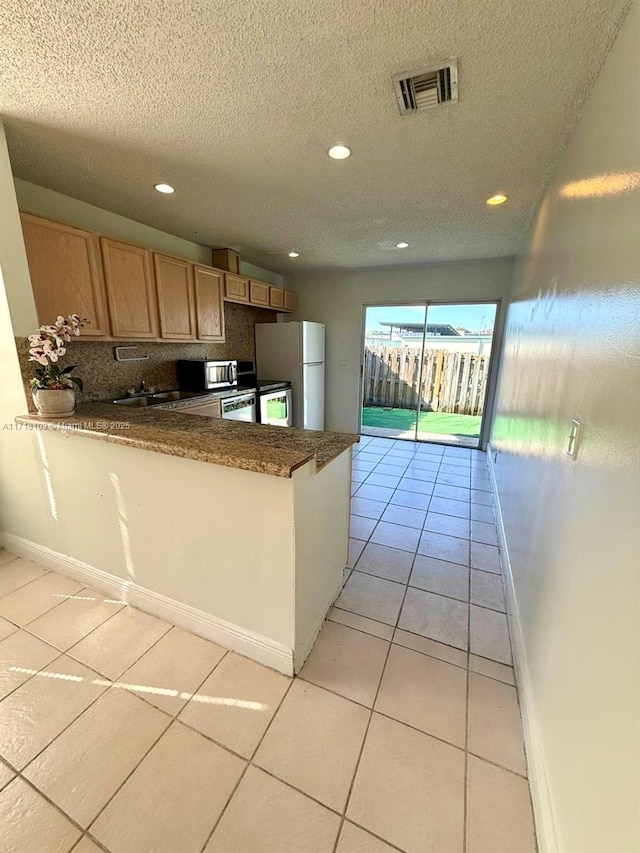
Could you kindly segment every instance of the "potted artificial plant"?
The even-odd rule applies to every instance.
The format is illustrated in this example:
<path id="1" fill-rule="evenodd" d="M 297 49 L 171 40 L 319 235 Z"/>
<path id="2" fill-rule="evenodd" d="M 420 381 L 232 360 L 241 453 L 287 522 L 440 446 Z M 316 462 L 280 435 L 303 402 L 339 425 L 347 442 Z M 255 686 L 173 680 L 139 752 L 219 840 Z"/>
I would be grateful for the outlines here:
<path id="1" fill-rule="evenodd" d="M 39 416 L 45 418 L 65 417 L 73 414 L 75 403 L 75 386 L 82 390 L 83 384 L 81 379 L 71 375 L 76 366 L 59 367 L 57 363 L 65 354 L 72 335 L 79 336 L 80 327 L 90 322 L 73 313 L 67 317 L 58 316 L 54 325 L 42 325 L 36 334 L 29 336 L 30 350 L 29 361 L 36 361 L 40 366 L 35 369 L 35 376 L 31 381 L 32 396 Z"/>

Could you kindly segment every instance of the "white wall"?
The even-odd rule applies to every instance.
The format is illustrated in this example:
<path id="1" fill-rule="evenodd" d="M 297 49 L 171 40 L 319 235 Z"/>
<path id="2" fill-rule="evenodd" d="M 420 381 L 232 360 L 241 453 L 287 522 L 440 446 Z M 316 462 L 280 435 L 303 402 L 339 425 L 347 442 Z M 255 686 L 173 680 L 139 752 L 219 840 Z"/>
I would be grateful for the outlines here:
<path id="1" fill-rule="evenodd" d="M 509 309 L 492 447 L 497 449 L 496 477 L 515 589 L 514 636 L 519 647 L 525 715 L 534 779 L 534 799 L 542 850 L 570 853 L 634 853 L 639 850 L 640 698 L 640 152 L 640 5 L 635 3 L 613 47 L 531 229 L 526 248 L 515 269 L 513 301 Z M 572 417 L 583 422 L 583 436 L 576 461 L 564 454 Z"/>
<path id="2" fill-rule="evenodd" d="M 13 421 L 16 416 L 26 412 L 24 388 L 14 340 L 14 328 L 19 327 L 32 332 L 37 326 L 36 311 L 32 293 L 4 129 L 0 122 L 0 526 L 8 525 L 18 533 L 24 530 L 32 517 L 46 519 L 46 492 L 41 486 L 40 470 L 31 437 L 18 430 Z"/>
<path id="3" fill-rule="evenodd" d="M 496 301 L 509 295 L 513 263 L 512 258 L 500 258 L 495 260 L 410 267 L 388 268 L 329 273 L 314 273 L 286 276 L 285 285 L 297 294 L 297 310 L 291 319 L 321 322 L 326 325 L 326 429 L 357 434 L 360 428 L 360 365 L 362 357 L 362 326 L 364 305 L 374 303 L 401 304 L 406 302 L 430 300 L 444 302 Z M 341 360 L 347 363 L 345 370 L 338 367 Z M 500 316 L 495 327 L 499 333 Z"/>

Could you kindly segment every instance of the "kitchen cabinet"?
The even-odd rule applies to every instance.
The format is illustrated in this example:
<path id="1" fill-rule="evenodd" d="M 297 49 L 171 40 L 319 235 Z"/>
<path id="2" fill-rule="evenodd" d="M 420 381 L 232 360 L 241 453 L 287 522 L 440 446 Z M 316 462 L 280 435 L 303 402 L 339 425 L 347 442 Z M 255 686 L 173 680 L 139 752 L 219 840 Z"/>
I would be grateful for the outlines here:
<path id="1" fill-rule="evenodd" d="M 225 300 L 246 304 L 249 304 L 249 280 L 245 277 L 229 273 L 224 273 L 225 285 Z"/>
<path id="2" fill-rule="evenodd" d="M 223 280 L 224 274 L 218 270 L 200 265 L 194 265 L 193 269 L 197 333 L 197 339 L 215 342 L 224 342 L 225 336 L 223 292 L 224 284 Z"/>
<path id="3" fill-rule="evenodd" d="M 276 310 L 283 310 L 284 306 L 284 289 L 276 286 L 270 286 L 269 291 L 269 306 Z"/>
<path id="4" fill-rule="evenodd" d="M 296 311 L 296 294 L 290 291 L 284 290 L 284 307 L 285 311 Z"/>
<path id="5" fill-rule="evenodd" d="M 153 273 L 151 254 L 149 250 L 122 242 L 103 237 L 100 241 L 102 252 L 107 300 L 110 314 L 112 336 L 119 338 L 146 339 L 158 337 L 158 310 Z"/>
<path id="6" fill-rule="evenodd" d="M 170 256 L 154 254 L 154 262 L 161 338 L 179 340 L 194 340 L 196 336 L 196 318 L 193 276 L 193 266 L 190 262 Z"/>
<path id="7" fill-rule="evenodd" d="M 270 289 L 269 285 L 259 281 L 251 280 L 250 283 L 250 304 L 260 307 L 269 307 L 270 301 L 270 297 L 269 293 Z"/>
<path id="8" fill-rule="evenodd" d="M 21 213 L 22 229 L 39 324 L 53 324 L 59 315 L 77 314 L 89 320 L 90 324 L 80 329 L 80 335 L 89 338 L 109 336 L 108 317 L 98 235 L 91 232 L 26 213 Z"/>
<path id="9" fill-rule="evenodd" d="M 214 400 L 212 402 L 185 407 L 178 409 L 179 413 L 197 415 L 216 418 L 221 418 L 221 404 L 220 400 Z"/>
<path id="10" fill-rule="evenodd" d="M 212 250 L 213 266 L 232 273 L 239 274 L 240 272 L 240 255 L 235 251 L 228 248 Z"/>

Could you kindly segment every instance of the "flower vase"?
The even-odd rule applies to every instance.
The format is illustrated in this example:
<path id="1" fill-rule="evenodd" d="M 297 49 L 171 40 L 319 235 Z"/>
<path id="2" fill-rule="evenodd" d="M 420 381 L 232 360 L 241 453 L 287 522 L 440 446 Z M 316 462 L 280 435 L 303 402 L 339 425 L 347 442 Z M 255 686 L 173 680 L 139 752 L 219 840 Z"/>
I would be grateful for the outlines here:
<path id="1" fill-rule="evenodd" d="M 40 389 L 33 391 L 32 397 L 40 418 L 47 418 L 51 419 L 55 418 L 68 417 L 73 414 L 75 405 L 75 392 L 73 388 L 66 389 Z"/>

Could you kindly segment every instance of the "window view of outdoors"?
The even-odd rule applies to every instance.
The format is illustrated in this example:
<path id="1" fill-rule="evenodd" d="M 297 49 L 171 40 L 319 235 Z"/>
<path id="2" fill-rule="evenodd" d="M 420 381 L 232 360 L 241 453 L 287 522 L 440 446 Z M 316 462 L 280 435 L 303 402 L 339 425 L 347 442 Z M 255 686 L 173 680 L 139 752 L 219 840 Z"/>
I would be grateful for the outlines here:
<path id="1" fill-rule="evenodd" d="M 364 434 L 429 441 L 438 441 L 475 447 L 479 442 L 497 304 L 435 305 L 375 306 L 366 308 L 363 389 L 362 430 Z"/>

